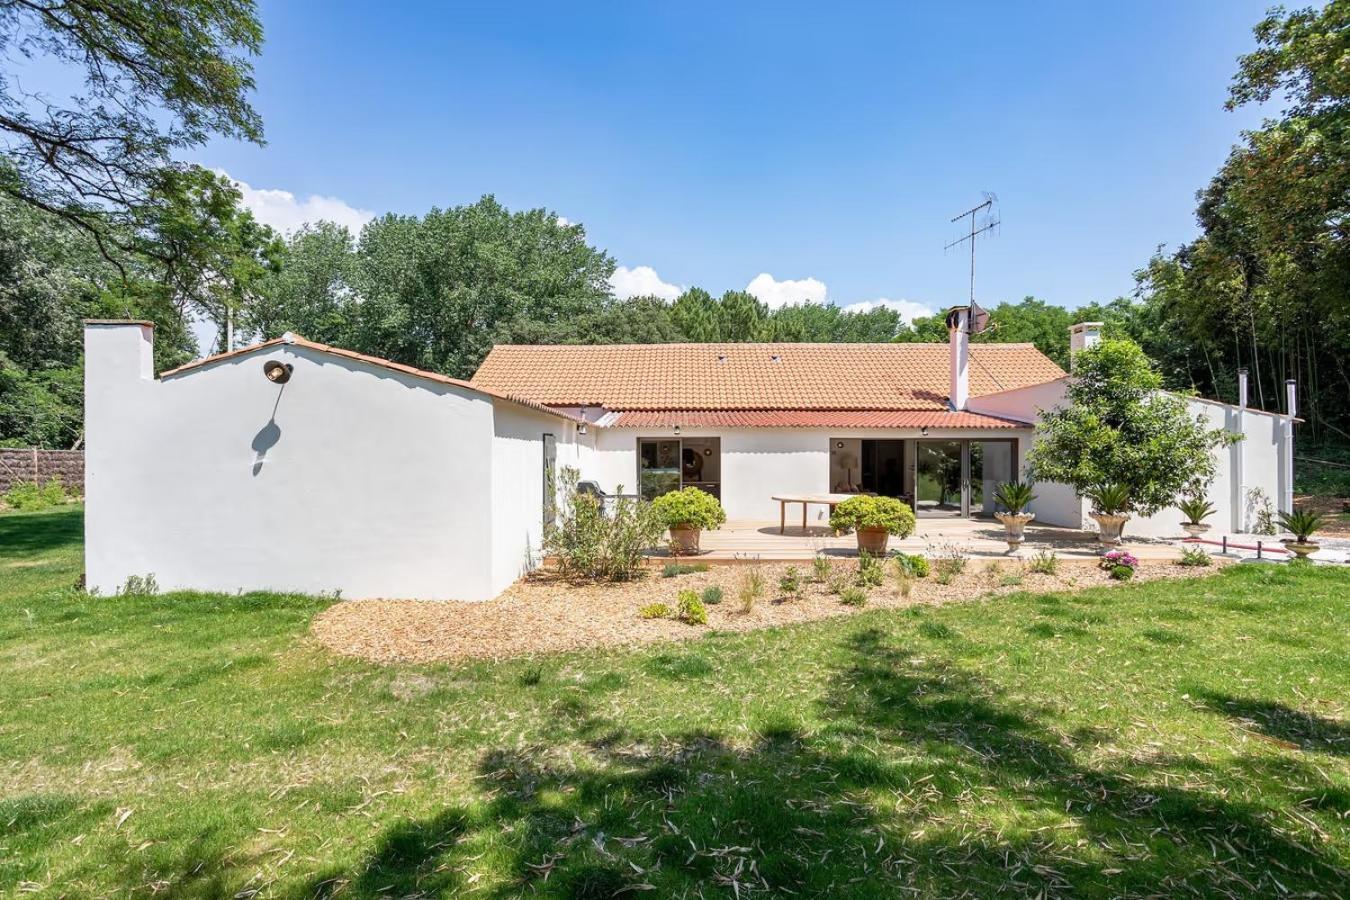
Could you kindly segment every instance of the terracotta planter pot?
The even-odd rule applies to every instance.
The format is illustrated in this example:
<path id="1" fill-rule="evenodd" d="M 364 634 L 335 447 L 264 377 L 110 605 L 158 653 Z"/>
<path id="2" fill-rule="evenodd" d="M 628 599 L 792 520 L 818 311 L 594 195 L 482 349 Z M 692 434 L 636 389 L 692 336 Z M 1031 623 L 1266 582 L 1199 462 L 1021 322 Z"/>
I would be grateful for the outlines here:
<path id="1" fill-rule="evenodd" d="M 890 533 L 885 528 L 871 528 L 869 529 L 859 529 L 856 533 L 859 553 L 866 552 L 873 556 L 883 556 L 886 552 Z"/>
<path id="2" fill-rule="evenodd" d="M 1128 515 L 1095 513 L 1089 515 L 1099 526 L 1098 542 L 1104 549 L 1120 546 L 1123 527 L 1130 517 Z"/>
<path id="3" fill-rule="evenodd" d="M 1292 539 L 1286 539 L 1280 542 L 1300 559 L 1305 559 L 1320 548 L 1319 544 L 1312 542 L 1302 542 Z"/>
<path id="4" fill-rule="evenodd" d="M 1003 512 L 998 512 L 994 515 L 1005 526 L 1005 539 L 1009 546 L 1008 554 L 1013 554 L 1017 552 L 1024 540 L 1025 526 L 1036 517 L 1034 513 L 1021 513 L 1015 514 Z"/>
<path id="5" fill-rule="evenodd" d="M 688 555 L 697 554 L 700 549 L 699 545 L 701 529 L 690 526 L 673 526 L 669 529 L 671 537 L 673 552 L 678 555 Z"/>
<path id="6" fill-rule="evenodd" d="M 1186 533 L 1192 537 L 1197 537 L 1209 531 L 1210 527 L 1208 524 L 1183 522 L 1181 526 Z"/>

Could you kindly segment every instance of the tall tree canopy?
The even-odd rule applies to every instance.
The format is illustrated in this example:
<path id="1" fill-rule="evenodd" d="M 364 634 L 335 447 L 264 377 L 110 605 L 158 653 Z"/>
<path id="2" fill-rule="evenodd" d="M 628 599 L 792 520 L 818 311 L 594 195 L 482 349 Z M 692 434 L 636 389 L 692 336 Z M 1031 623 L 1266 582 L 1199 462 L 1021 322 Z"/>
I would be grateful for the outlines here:
<path id="1" fill-rule="evenodd" d="M 39 57 L 82 74 L 83 93 L 61 100 L 0 68 L 0 147 L 12 171 L 0 180 L 0 193 L 43 210 L 87 231 L 110 260 L 147 246 L 133 246 L 133 235 L 155 219 L 148 210 L 164 204 L 176 191 L 174 152 L 202 144 L 214 135 L 262 143 L 262 122 L 246 98 L 253 85 L 250 57 L 259 52 L 263 35 L 250 0 L 0 0 L 0 53 L 8 57 Z"/>

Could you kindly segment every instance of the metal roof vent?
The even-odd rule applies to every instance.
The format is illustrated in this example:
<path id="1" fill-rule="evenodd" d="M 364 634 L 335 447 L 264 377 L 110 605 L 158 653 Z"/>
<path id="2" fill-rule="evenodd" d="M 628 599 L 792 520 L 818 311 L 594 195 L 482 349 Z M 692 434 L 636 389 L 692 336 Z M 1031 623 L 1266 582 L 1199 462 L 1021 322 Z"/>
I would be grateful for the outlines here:
<path id="1" fill-rule="evenodd" d="M 770 362 L 777 363 L 781 361 L 781 356 L 777 354 L 770 355 Z"/>

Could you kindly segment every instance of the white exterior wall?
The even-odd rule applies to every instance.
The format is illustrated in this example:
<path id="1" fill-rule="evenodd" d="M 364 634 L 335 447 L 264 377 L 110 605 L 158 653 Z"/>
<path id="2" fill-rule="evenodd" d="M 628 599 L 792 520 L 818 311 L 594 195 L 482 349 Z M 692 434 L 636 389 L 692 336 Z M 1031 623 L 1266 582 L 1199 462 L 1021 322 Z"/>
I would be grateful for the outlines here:
<path id="1" fill-rule="evenodd" d="M 551 434 L 555 439 L 557 469 L 579 465 L 574 423 L 506 401 L 495 400 L 492 446 L 492 483 L 491 506 L 492 536 L 492 582 L 495 595 L 539 564 L 542 558 L 544 498 L 544 434 Z"/>
<path id="2" fill-rule="evenodd" d="M 150 330 L 128 325 L 90 326 L 86 331 L 86 570 L 88 586 L 111 594 L 131 575 L 154 574 L 162 589 L 340 591 L 346 597 L 491 598 L 511 581 L 506 558 L 525 559 L 520 543 L 533 533 L 523 526 L 532 497 L 516 496 L 500 519 L 494 519 L 494 494 L 510 481 L 540 491 L 542 453 L 534 455 L 512 434 L 519 422 L 506 414 L 500 437 L 494 427 L 493 401 L 478 392 L 303 348 L 284 344 L 227 359 L 158 382 L 152 378 Z M 266 380 L 261 367 L 270 358 L 294 364 L 294 375 L 284 387 Z"/>

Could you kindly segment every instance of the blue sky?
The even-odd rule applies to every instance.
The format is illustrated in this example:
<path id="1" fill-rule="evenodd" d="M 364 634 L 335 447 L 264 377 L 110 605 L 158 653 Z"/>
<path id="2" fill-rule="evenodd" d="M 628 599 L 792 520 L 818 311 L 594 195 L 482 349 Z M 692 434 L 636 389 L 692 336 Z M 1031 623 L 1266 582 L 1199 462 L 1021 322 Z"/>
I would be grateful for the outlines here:
<path id="1" fill-rule="evenodd" d="M 546 207 L 586 227 L 589 238 L 629 270 L 625 284 L 698 285 L 715 292 L 756 282 L 773 303 L 800 296 L 849 304 L 884 298 L 938 308 L 965 298 L 967 258 L 942 248 L 959 230 L 947 220 L 991 191 L 1000 197 L 1001 233 L 980 248 L 978 298 L 990 303 L 1032 294 L 1067 307 L 1124 294 L 1155 246 L 1194 236 L 1194 192 L 1209 180 L 1244 127 L 1256 125 L 1259 112 L 1223 110 L 1227 84 L 1267 2 L 860 4 L 645 3 L 567 4 L 319 3 L 261 0 L 266 45 L 255 69 L 268 146 L 213 142 L 196 159 L 247 184 L 249 204 L 283 228 L 316 213 L 355 221 L 372 212 L 417 213 L 494 194 L 510 208 Z"/>

